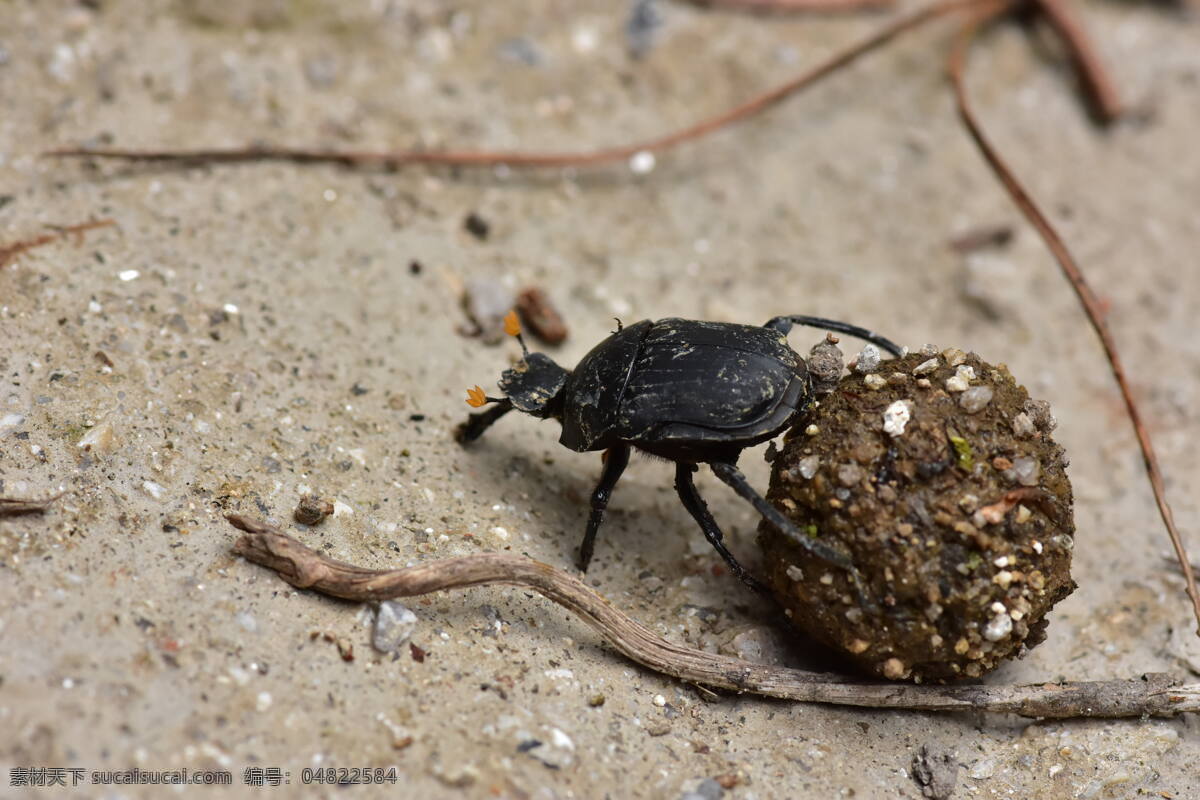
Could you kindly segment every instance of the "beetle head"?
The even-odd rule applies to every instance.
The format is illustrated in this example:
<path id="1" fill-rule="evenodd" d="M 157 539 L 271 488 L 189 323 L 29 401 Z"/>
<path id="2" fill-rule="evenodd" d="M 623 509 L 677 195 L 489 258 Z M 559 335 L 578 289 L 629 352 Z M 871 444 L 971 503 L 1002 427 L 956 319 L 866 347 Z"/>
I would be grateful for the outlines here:
<path id="1" fill-rule="evenodd" d="M 543 419 L 558 415 L 561 405 L 561 394 L 570 373 L 542 352 L 526 353 L 523 359 L 511 368 L 503 372 L 499 381 L 500 388 L 516 409 Z"/>
<path id="2" fill-rule="evenodd" d="M 570 373 L 544 354 L 529 351 L 521 334 L 520 324 L 515 311 L 510 311 L 504 320 L 505 331 L 516 338 L 522 347 L 523 359 L 511 368 L 503 372 L 498 383 L 512 407 L 539 418 L 559 417 L 562 406 L 561 394 Z M 481 388 L 477 386 L 468 390 L 468 404 L 477 408 L 489 403 L 502 402 L 500 398 L 487 397 Z"/>

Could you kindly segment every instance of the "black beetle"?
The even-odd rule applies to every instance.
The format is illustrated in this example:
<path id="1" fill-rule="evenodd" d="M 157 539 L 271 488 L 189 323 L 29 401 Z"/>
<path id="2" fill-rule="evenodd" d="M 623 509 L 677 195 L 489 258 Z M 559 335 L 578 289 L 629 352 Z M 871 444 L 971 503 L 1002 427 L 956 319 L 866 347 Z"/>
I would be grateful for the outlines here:
<path id="1" fill-rule="evenodd" d="M 723 535 L 697 491 L 692 477 L 699 463 L 707 463 L 715 474 L 784 534 L 830 565 L 848 570 L 857 585 L 857 574 L 849 557 L 820 540 L 804 535 L 749 484 L 735 463 L 743 449 L 773 438 L 794 423 L 812 403 L 814 392 L 805 360 L 787 344 L 786 336 L 794 324 L 800 324 L 855 336 L 898 356 L 903 351 L 891 341 L 858 326 L 815 317 L 795 315 L 775 317 L 763 327 L 670 318 L 623 326 L 591 350 L 570 373 L 546 355 L 526 349 L 515 314 L 510 313 L 505 328 L 521 342 L 524 359 L 503 373 L 498 384 L 506 397 L 488 398 L 478 386 L 468 392 L 468 403 L 475 407 L 494 402 L 494 408 L 472 415 L 456 430 L 456 439 L 464 444 L 472 441 L 513 408 L 539 418 L 555 418 L 563 425 L 559 443 L 577 452 L 606 450 L 601 478 L 591 497 L 591 509 L 579 556 L 579 568 L 586 571 L 610 494 L 628 463 L 632 448 L 676 462 L 675 488 L 682 502 L 735 575 L 757 591 L 764 590 L 723 545 Z"/>

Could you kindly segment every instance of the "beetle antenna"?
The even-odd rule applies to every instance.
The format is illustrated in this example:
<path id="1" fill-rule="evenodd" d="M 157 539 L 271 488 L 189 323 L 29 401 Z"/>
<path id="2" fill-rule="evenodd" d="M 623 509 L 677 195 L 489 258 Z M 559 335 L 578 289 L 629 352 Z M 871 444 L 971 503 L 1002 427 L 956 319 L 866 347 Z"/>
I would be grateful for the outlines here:
<path id="1" fill-rule="evenodd" d="M 515 309 L 509 311 L 504 318 L 504 329 L 507 334 L 515 337 L 518 341 L 523 351 L 523 356 L 529 356 L 529 351 L 522 334 L 520 322 Z"/>

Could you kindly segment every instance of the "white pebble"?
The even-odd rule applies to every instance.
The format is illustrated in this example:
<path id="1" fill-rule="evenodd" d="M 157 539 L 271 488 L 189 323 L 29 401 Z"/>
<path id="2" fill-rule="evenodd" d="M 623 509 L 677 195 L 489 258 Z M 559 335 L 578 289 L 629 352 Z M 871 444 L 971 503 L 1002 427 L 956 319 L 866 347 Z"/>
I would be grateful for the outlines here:
<path id="1" fill-rule="evenodd" d="M 129 270 L 125 270 L 118 273 L 118 278 L 122 281 L 128 282 L 138 278 L 140 274 L 138 270 L 130 269 Z"/>
<path id="2" fill-rule="evenodd" d="M 820 461 L 819 456 L 811 455 L 800 459 L 797 465 L 799 474 L 805 479 L 811 479 L 816 473 L 819 467 Z"/>
<path id="3" fill-rule="evenodd" d="M 418 619 L 414 613 L 406 607 L 394 601 L 384 601 L 380 605 L 376 615 L 372 633 L 372 646 L 381 653 L 398 653 L 404 644 L 408 642 L 418 623 Z"/>
<path id="4" fill-rule="evenodd" d="M 1036 429 L 1029 415 L 1022 411 L 1014 417 L 1012 421 L 1012 428 L 1015 436 L 1019 438 L 1028 438 L 1032 436 L 1036 433 Z"/>
<path id="5" fill-rule="evenodd" d="M 795 582 L 803 581 L 804 577 L 802 570 L 796 565 L 789 565 L 786 570 L 786 574 L 789 579 Z"/>
<path id="6" fill-rule="evenodd" d="M 887 382 L 885 379 L 877 374 L 867 374 L 864 379 L 864 384 L 871 390 L 879 390 L 886 386 Z"/>
<path id="7" fill-rule="evenodd" d="M 959 365 L 955 375 L 945 381 L 945 385 L 946 389 L 951 392 L 964 392 L 970 387 L 970 381 L 976 377 L 974 370 L 971 366 L 965 365 Z"/>
<path id="8" fill-rule="evenodd" d="M 909 400 L 896 400 L 883 412 L 883 428 L 885 432 L 894 437 L 898 437 L 904 433 L 907 423 L 911 420 L 914 404 Z"/>
<path id="9" fill-rule="evenodd" d="M 660 707 L 664 707 L 666 704 L 666 698 L 661 694 L 656 694 L 653 698 L 653 705 Z"/>
<path id="10" fill-rule="evenodd" d="M 994 617 L 985 627 L 983 634 L 984 638 L 990 641 L 995 642 L 1005 638 L 1010 634 L 1013 628 L 1013 621 L 1007 613 L 1002 613 Z"/>
<path id="11" fill-rule="evenodd" d="M 923 362 L 913 369 L 912 374 L 915 376 L 923 376 L 936 370 L 939 364 L 939 360 L 935 357 Z"/>
<path id="12" fill-rule="evenodd" d="M 969 413 L 975 413 L 981 410 L 990 403 L 994 395 L 992 388 L 984 385 L 967 388 L 961 396 L 959 403 L 962 408 Z"/>
<path id="13" fill-rule="evenodd" d="M 633 173 L 639 175 L 644 175 L 649 173 L 655 168 L 656 160 L 654 154 L 648 151 L 639 151 L 632 156 L 629 163 L 630 168 Z"/>
<path id="14" fill-rule="evenodd" d="M 153 498 L 157 500 L 162 498 L 166 488 L 152 481 L 147 480 L 142 482 L 142 489 Z"/>

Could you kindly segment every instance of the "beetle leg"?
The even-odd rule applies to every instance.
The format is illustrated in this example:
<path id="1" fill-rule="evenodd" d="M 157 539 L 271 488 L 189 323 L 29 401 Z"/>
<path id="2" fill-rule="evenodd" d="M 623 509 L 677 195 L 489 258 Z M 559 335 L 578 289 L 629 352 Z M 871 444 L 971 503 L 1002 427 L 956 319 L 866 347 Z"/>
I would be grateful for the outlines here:
<path id="1" fill-rule="evenodd" d="M 592 494 L 590 503 L 591 509 L 584 538 L 581 542 L 578 565 L 581 571 L 586 572 L 592 558 L 596 534 L 602 521 L 611 493 L 629 462 L 630 452 L 629 446 L 622 444 L 608 449 L 605 454 L 604 466 L 600 480 Z"/>
<path id="2" fill-rule="evenodd" d="M 710 462 L 709 465 L 717 476 L 753 505 L 760 515 L 795 543 L 832 566 L 838 567 L 847 571 L 854 586 L 860 606 L 872 611 L 876 606 L 865 592 L 859 573 L 848 556 L 836 550 L 826 543 L 803 534 L 779 511 L 750 485 L 741 471 L 731 462 Z"/>
<path id="3" fill-rule="evenodd" d="M 769 596 L 769 590 L 758 580 L 745 570 L 723 543 L 723 534 L 694 485 L 692 474 L 698 469 L 695 464 L 678 462 L 676 466 L 675 488 L 683 504 L 701 528 L 706 538 L 729 566 L 734 575 L 754 591 Z"/>
<path id="4" fill-rule="evenodd" d="M 467 420 L 459 425 L 455 430 L 455 439 L 461 444 L 467 444 L 474 441 L 487 430 L 495 422 L 514 408 L 512 402 L 506 398 L 496 403 L 490 408 L 483 412 L 470 414 Z"/>
<path id="5" fill-rule="evenodd" d="M 801 315 L 788 315 L 776 317 L 767 322 L 764 327 L 772 328 L 787 336 L 793 325 L 798 324 L 845 334 L 867 341 L 885 350 L 895 357 L 900 357 L 903 349 L 890 340 L 864 328 L 839 321 L 816 317 Z"/>

